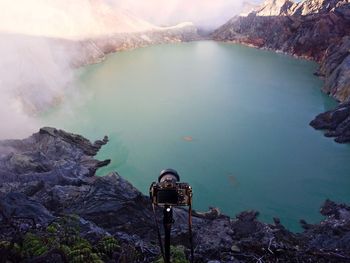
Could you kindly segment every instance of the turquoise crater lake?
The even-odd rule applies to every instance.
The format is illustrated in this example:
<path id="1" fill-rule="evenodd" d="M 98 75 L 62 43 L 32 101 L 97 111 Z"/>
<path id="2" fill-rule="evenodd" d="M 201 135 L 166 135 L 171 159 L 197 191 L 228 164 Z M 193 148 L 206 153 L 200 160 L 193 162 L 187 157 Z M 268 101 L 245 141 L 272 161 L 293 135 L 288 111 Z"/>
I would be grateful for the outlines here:
<path id="1" fill-rule="evenodd" d="M 261 212 L 260 219 L 271 223 L 273 216 L 280 217 L 283 224 L 293 230 L 298 230 L 298 221 L 302 218 L 310 222 L 316 222 L 322 218 L 317 210 L 326 198 L 342 202 L 350 202 L 350 145 L 339 145 L 307 125 L 315 115 L 334 106 L 335 102 L 319 91 L 323 83 L 312 74 L 317 68 L 317 64 L 276 53 L 235 45 L 206 41 L 181 44 L 161 45 L 112 54 L 103 63 L 87 66 L 80 70 L 80 77 L 77 82 L 80 95 L 67 99 L 64 105 L 53 110 L 41 117 L 45 124 L 81 134 L 93 140 L 102 138 L 106 133 L 111 140 L 100 152 L 98 159 L 112 158 L 112 163 L 98 173 L 103 175 L 114 169 L 147 195 L 150 183 L 156 179 L 161 169 L 170 167 L 178 170 L 182 180 L 190 183 L 194 190 L 194 206 L 196 210 L 207 210 L 208 206 L 216 206 L 230 216 L 247 209 L 254 209 Z"/>

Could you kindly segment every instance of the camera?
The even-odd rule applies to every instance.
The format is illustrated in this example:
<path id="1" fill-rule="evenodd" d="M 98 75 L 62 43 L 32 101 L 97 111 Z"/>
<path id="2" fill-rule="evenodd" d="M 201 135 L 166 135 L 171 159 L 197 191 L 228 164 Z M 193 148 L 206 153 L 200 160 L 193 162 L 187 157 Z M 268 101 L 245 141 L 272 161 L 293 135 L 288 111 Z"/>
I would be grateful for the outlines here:
<path id="1" fill-rule="evenodd" d="M 180 178 L 178 174 L 175 170 L 171 169 L 166 169 L 160 172 L 158 179 L 158 183 L 153 182 L 150 187 L 150 197 L 153 204 L 160 206 L 190 206 L 192 201 L 192 190 L 191 186 L 187 183 L 180 183 Z"/>

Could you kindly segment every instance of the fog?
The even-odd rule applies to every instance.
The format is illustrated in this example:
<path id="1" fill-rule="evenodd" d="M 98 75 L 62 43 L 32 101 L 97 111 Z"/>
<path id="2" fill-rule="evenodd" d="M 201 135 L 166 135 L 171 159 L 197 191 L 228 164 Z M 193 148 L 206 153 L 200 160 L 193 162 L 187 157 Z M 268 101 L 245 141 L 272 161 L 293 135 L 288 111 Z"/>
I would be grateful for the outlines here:
<path id="1" fill-rule="evenodd" d="M 215 27 L 223 23 L 238 11 L 243 1 L 237 0 L 149 0 L 145 1 L 137 0 L 27 0 L 0 0 L 0 118 L 1 124 L 0 139 L 9 138 L 22 138 L 34 132 L 41 126 L 45 125 L 38 116 L 51 108 L 64 102 L 67 96 L 80 96 L 74 84 L 77 77 L 74 69 L 71 65 L 73 57 L 77 56 L 78 49 L 67 48 L 64 43 L 101 36 L 107 37 L 112 34 L 123 32 L 132 32 L 149 30 L 155 27 L 151 24 L 160 25 L 171 25 L 185 21 L 191 21 L 200 26 L 207 27 Z"/>
<path id="2" fill-rule="evenodd" d="M 166 26 L 182 22 L 183 21 L 189 21 L 195 23 L 196 26 L 210 29 L 215 28 L 224 23 L 233 16 L 239 14 L 245 1 L 241 0 L 161 0 L 149 0 L 145 1 L 137 0 L 109 0 L 109 2 L 133 13 L 137 16 L 157 25 L 166 25 Z M 248 3 L 256 3 L 262 1 L 256 0 L 252 0 Z"/>

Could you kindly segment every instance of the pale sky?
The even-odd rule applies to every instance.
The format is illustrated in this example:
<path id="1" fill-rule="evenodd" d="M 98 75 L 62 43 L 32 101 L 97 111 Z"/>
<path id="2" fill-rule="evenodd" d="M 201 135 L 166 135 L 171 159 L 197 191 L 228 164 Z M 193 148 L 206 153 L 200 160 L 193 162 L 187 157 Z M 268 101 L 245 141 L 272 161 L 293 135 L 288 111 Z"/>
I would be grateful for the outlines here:
<path id="1" fill-rule="evenodd" d="M 7 124 L 0 130 L 0 139 L 7 138 L 17 138 L 25 136 L 33 132 L 41 125 L 36 118 L 28 114 L 28 105 L 34 109 L 42 109 L 67 95 L 75 94 L 76 90 L 73 86 L 75 76 L 70 66 L 70 60 L 72 56 L 70 49 L 54 46 L 50 38 L 78 39 L 103 35 L 108 35 L 120 32 L 135 32 L 148 30 L 154 26 L 142 20 L 143 19 L 157 25 L 172 25 L 187 21 L 194 22 L 197 26 L 218 27 L 240 11 L 243 0 L 0 0 L 0 121 Z M 125 8 L 128 12 L 120 10 Z"/>
<path id="2" fill-rule="evenodd" d="M 224 23 L 233 16 L 239 13 L 243 3 L 248 1 L 242 0 L 106 0 L 110 3 L 121 7 L 148 21 L 157 25 L 170 25 L 185 21 L 193 22 L 199 26 L 206 26 L 213 27 L 218 26 Z M 248 3 L 259 3 L 263 0 L 249 0 Z"/>
<path id="3" fill-rule="evenodd" d="M 57 37 L 64 37 L 68 38 L 101 35 L 126 31 L 131 32 L 139 30 L 148 30 L 150 25 L 141 21 L 144 20 L 158 26 L 171 26 L 183 22 L 193 22 L 196 26 L 213 29 L 223 24 L 233 16 L 241 11 L 244 0 L 73 0 L 0 0 L 0 32 L 17 33 L 31 35 L 35 35 Z M 249 2 L 255 2 L 260 0 L 249 0 Z M 132 15 L 142 20 L 134 19 Z"/>

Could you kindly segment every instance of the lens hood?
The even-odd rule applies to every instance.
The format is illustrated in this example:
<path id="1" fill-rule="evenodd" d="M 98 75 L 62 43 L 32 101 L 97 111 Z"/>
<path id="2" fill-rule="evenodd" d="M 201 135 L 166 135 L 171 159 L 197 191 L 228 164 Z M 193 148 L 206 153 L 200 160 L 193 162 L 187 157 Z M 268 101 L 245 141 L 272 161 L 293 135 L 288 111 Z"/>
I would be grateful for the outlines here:
<path id="1" fill-rule="evenodd" d="M 173 175 L 176 179 L 177 182 L 181 181 L 180 180 L 180 178 L 176 170 L 169 168 L 167 169 L 165 169 L 161 171 L 159 176 L 158 178 L 158 182 L 160 182 L 162 177 L 166 175 Z"/>

